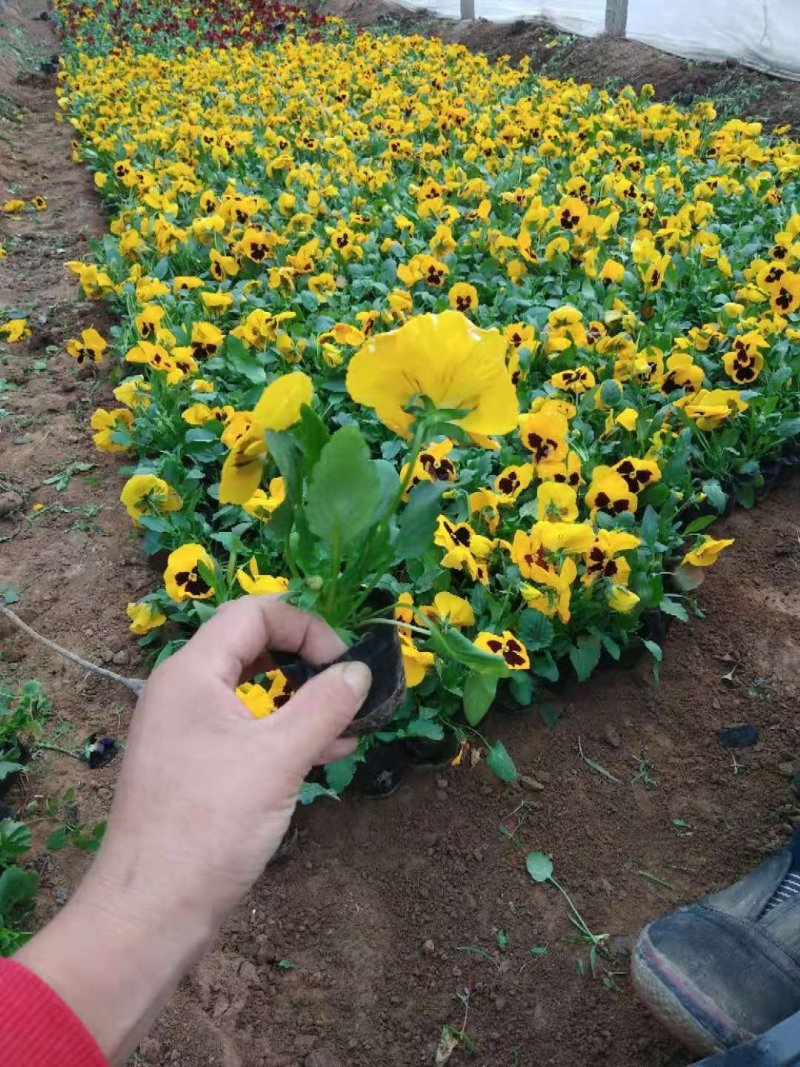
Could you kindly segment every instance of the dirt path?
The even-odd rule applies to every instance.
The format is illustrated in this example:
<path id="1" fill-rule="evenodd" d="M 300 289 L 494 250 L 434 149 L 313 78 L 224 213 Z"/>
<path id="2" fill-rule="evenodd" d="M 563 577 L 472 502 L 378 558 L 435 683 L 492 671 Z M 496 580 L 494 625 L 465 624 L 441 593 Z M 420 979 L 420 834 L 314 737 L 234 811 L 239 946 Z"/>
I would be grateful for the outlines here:
<path id="1" fill-rule="evenodd" d="M 54 121 L 55 78 L 37 69 L 57 48 L 52 23 L 36 19 L 45 5 L 24 0 L 0 11 L 0 203 L 10 196 L 45 196 L 48 209 L 0 218 L 0 240 L 8 252 L 0 262 L 0 320 L 11 314 L 26 316 L 33 334 L 26 342 L 0 346 L 0 583 L 16 590 L 20 598 L 14 609 L 39 632 L 91 659 L 116 661 L 119 672 L 134 671 L 139 652 L 128 633 L 124 606 L 149 584 L 144 559 L 131 538 L 130 525 L 119 504 L 119 464 L 94 450 L 87 421 L 94 407 L 113 399 L 107 377 L 83 376 L 64 353 L 64 342 L 92 323 L 103 331 L 110 324 L 101 307 L 79 303 L 75 283 L 64 262 L 88 256 L 88 239 L 105 231 L 90 176 L 71 161 L 70 128 Z M 62 720 L 60 744 L 77 745 L 91 732 L 124 734 L 132 703 L 125 690 L 82 677 L 79 670 L 13 634 L 7 622 L 0 620 L 0 679 L 7 684 L 38 677 Z M 74 760 L 54 754 L 32 768 L 27 795 L 59 795 L 70 786 L 77 788 L 77 816 L 89 825 L 105 817 L 115 774 L 114 768 L 90 772 Z M 43 912 L 63 897 L 87 859 L 67 851 L 52 864 L 43 862 Z M 48 481 L 61 475 L 64 487 Z"/>
<path id="2" fill-rule="evenodd" d="M 614 972 L 609 983 L 578 971 L 587 947 L 573 942 L 564 903 L 552 888 L 532 885 L 523 866 L 527 849 L 544 849 L 593 931 L 630 939 L 649 918 L 740 875 L 787 837 L 800 814 L 790 775 L 800 768 L 800 726 L 796 713 L 800 680 L 800 504 L 797 480 L 751 513 L 737 512 L 724 526 L 737 539 L 700 592 L 706 618 L 670 632 L 660 688 L 654 689 L 648 662 L 552 698 L 556 724 L 546 728 L 535 714 L 492 721 L 527 778 L 523 786 L 506 787 L 479 768 L 420 772 L 395 796 L 379 803 L 351 797 L 302 812 L 300 846 L 292 857 L 269 871 L 228 921 L 212 952 L 188 978 L 137 1056 L 139 1067 L 296 1067 L 402 1067 L 431 1063 L 443 1023 L 461 1025 L 465 1011 L 457 996 L 470 987 L 468 1029 L 478 1051 L 472 1060 L 457 1051 L 450 1062 L 492 1067 L 570 1067 L 598 1060 L 620 1067 L 684 1065 L 691 1059 L 654 1025 L 630 992 L 625 956 L 601 969 Z M 116 659 L 122 672 L 139 670 L 123 612 L 127 601 L 151 586 L 151 575 L 118 502 L 119 464 L 94 452 L 85 423 L 92 407 L 109 399 L 107 379 L 82 378 L 61 351 L 65 340 L 90 323 L 108 329 L 97 306 L 80 305 L 63 262 L 87 255 L 86 237 L 104 230 L 90 180 L 70 159 L 69 130 L 53 122 L 53 83 L 37 77 L 15 81 L 8 60 L 0 73 L 0 194 L 45 195 L 49 209 L 0 223 L 9 255 L 0 262 L 0 307 L 25 310 L 35 331 L 28 343 L 0 352 L 0 376 L 13 387 L 0 393 L 0 492 L 17 494 L 0 523 L 0 579 L 20 589 L 19 612 L 43 632 L 85 655 Z M 1 628 L 3 679 L 41 678 L 76 741 L 95 729 L 124 736 L 131 705 L 128 696 L 80 675 Z M 81 819 L 101 819 L 112 793 L 116 765 L 94 773 L 54 755 L 32 769 L 30 792 L 55 794 L 76 783 Z M 43 917 L 64 900 L 85 866 L 85 857 L 64 851 L 44 861 Z M 54 47 L 50 23 L 31 21 L 42 6 L 23 0 L 5 14 L 45 55 Z M 733 758 L 715 739 L 718 728 L 745 720 L 759 728 L 759 742 Z M 74 461 L 93 465 L 60 490 L 45 480 Z M 576 753 L 579 737 L 585 752 L 618 780 L 594 772 Z M 508 941 L 504 953 L 496 947 L 501 929 Z"/>

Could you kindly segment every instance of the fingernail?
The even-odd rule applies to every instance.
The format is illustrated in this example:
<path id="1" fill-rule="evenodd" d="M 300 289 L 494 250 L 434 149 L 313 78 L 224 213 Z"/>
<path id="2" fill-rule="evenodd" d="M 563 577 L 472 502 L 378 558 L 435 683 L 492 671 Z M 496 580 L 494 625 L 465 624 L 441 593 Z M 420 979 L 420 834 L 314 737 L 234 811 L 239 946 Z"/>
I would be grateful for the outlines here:
<path id="1" fill-rule="evenodd" d="M 354 661 L 345 663 L 342 668 L 342 677 L 345 682 L 352 690 L 357 697 L 362 700 L 366 697 L 371 687 L 372 677 L 371 671 L 367 665 L 358 661 Z"/>

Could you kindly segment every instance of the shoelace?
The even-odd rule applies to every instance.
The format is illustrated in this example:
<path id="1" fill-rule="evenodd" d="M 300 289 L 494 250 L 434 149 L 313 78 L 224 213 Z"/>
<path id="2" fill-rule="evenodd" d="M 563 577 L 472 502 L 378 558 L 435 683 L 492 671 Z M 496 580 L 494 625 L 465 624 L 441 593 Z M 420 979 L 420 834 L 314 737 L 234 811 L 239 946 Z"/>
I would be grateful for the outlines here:
<path id="1" fill-rule="evenodd" d="M 784 878 L 775 890 L 766 905 L 765 912 L 766 913 L 781 904 L 800 894 L 800 872 L 796 871 L 791 871 Z"/>

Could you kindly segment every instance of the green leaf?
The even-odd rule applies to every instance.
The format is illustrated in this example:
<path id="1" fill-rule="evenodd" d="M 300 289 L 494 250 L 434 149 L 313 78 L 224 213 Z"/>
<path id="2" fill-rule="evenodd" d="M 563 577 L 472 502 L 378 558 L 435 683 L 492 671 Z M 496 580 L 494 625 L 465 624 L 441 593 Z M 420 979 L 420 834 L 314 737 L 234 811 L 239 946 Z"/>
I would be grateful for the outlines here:
<path id="1" fill-rule="evenodd" d="M 216 607 L 202 601 L 196 601 L 192 604 L 192 608 L 197 619 L 200 624 L 210 620 L 216 613 Z"/>
<path id="2" fill-rule="evenodd" d="M 606 651 L 615 661 L 619 661 L 621 654 L 621 649 L 618 643 L 606 633 L 600 632 L 598 635 L 602 644 Z"/>
<path id="3" fill-rule="evenodd" d="M 541 651 L 548 648 L 552 643 L 554 632 L 553 626 L 549 619 L 542 613 L 533 609 L 527 609 L 521 613 L 516 624 L 516 636 L 522 641 L 529 653 Z"/>
<path id="4" fill-rule="evenodd" d="M 431 545 L 438 515 L 441 509 L 441 498 L 446 484 L 438 482 L 421 482 L 410 493 L 408 503 L 403 510 L 399 519 L 397 536 L 394 543 L 394 557 L 397 562 L 418 557 Z"/>
<path id="5" fill-rule="evenodd" d="M 601 651 L 601 643 L 597 636 L 589 634 L 578 636 L 576 643 L 569 648 L 569 656 L 579 681 L 584 681 L 588 679 L 599 662 Z"/>
<path id="6" fill-rule="evenodd" d="M 546 957 L 548 949 L 548 945 L 538 945 L 530 948 L 530 954 L 536 958 L 541 958 Z"/>
<path id="7" fill-rule="evenodd" d="M 339 798 L 335 791 L 326 787 L 319 783 L 304 781 L 301 785 L 298 795 L 298 802 L 303 805 L 308 805 L 320 797 L 324 796 L 338 800 Z"/>
<path id="8" fill-rule="evenodd" d="M 652 505 L 648 505 L 643 516 L 640 530 L 643 542 L 650 547 L 654 546 L 658 540 L 660 525 L 658 515 Z"/>
<path id="9" fill-rule="evenodd" d="M 372 520 L 373 524 L 379 522 L 390 510 L 393 501 L 399 492 L 400 482 L 399 476 L 394 465 L 384 459 L 377 459 L 373 461 L 379 483 L 379 492 Z"/>
<path id="10" fill-rule="evenodd" d="M 500 677 L 508 676 L 510 672 L 503 657 L 480 649 L 456 629 L 443 630 L 430 621 L 429 624 L 431 633 L 428 642 L 429 646 L 442 658 L 452 660 L 465 666 L 478 673 Z"/>
<path id="11" fill-rule="evenodd" d="M 487 713 L 495 697 L 498 683 L 498 677 L 480 673 L 470 672 L 464 685 L 463 698 L 463 704 L 465 717 L 468 724 L 474 727 L 480 723 Z"/>
<path id="12" fill-rule="evenodd" d="M 45 846 L 48 851 L 58 851 L 66 847 L 68 840 L 68 834 L 65 828 L 61 827 L 49 835 L 46 841 Z"/>
<path id="13" fill-rule="evenodd" d="M 689 618 L 688 613 L 683 605 L 677 601 L 665 597 L 658 606 L 664 614 L 672 616 L 686 622 Z"/>
<path id="14" fill-rule="evenodd" d="M 310 529 L 317 536 L 331 545 L 342 545 L 352 541 L 370 524 L 379 495 L 379 478 L 363 435 L 355 426 L 345 426 L 336 432 L 322 450 L 309 485 L 305 511 Z"/>
<path id="15" fill-rule="evenodd" d="M 660 679 L 660 667 L 663 656 L 663 652 L 660 646 L 656 643 L 647 639 L 643 639 L 643 643 L 654 658 L 653 673 L 654 679 L 657 685 Z"/>
<path id="16" fill-rule="evenodd" d="M 23 770 L 23 765 L 17 762 L 5 760 L 0 760 L 0 781 L 2 781 L 10 775 Z"/>
<path id="17" fill-rule="evenodd" d="M 701 489 L 710 504 L 714 507 L 721 513 L 725 510 L 727 503 L 727 496 L 721 487 L 719 481 L 715 479 L 711 479 L 702 483 Z"/>
<path id="18" fill-rule="evenodd" d="M 706 529 L 718 519 L 718 515 L 701 515 L 687 525 L 686 529 L 683 532 L 686 537 L 703 531 Z"/>
<path id="19" fill-rule="evenodd" d="M 4 924 L 8 925 L 17 917 L 22 915 L 30 909 L 39 886 L 39 879 L 35 872 L 13 866 L 6 869 L 0 877 L 0 915 Z"/>
<path id="20" fill-rule="evenodd" d="M 531 655 L 531 668 L 534 675 L 554 683 L 558 681 L 560 676 L 559 667 L 553 656 L 548 649 L 543 652 Z"/>
<path id="21" fill-rule="evenodd" d="M 266 381 L 266 369 L 260 360 L 250 352 L 248 348 L 237 338 L 229 334 L 225 343 L 225 365 L 254 385 L 263 385 Z"/>
<path id="22" fill-rule="evenodd" d="M 420 716 L 410 721 L 405 729 L 406 735 L 413 737 L 419 737 L 434 740 L 442 740 L 444 737 L 444 729 L 441 722 L 426 718 Z"/>
<path id="23" fill-rule="evenodd" d="M 285 431 L 267 431 L 266 436 L 267 447 L 279 470 L 281 475 L 284 479 L 288 504 L 296 504 L 300 502 L 302 497 L 302 479 L 303 475 L 302 460 L 302 453 L 300 447 L 291 434 Z M 281 505 L 279 511 L 286 505 Z"/>
<path id="24" fill-rule="evenodd" d="M 6 866 L 17 857 L 28 851 L 31 847 L 32 839 L 31 831 L 25 823 L 15 821 L 11 819 L 5 819 L 0 822 L 0 866 Z"/>
<path id="25" fill-rule="evenodd" d="M 800 417 L 783 421 L 777 428 L 777 433 L 781 438 L 786 439 L 800 435 Z"/>
<path id="26" fill-rule="evenodd" d="M 349 756 L 325 765 L 325 774 L 329 787 L 336 795 L 341 794 L 351 782 L 355 774 L 358 758 L 357 752 Z"/>
<path id="27" fill-rule="evenodd" d="M 647 639 L 643 639 L 643 643 L 644 645 L 659 664 L 662 660 L 663 656 L 663 650 L 657 643 Z"/>
<path id="28" fill-rule="evenodd" d="M 220 439 L 219 433 L 215 433 L 211 430 L 200 427 L 194 427 L 186 431 L 184 440 L 188 443 L 218 443 Z"/>
<path id="29" fill-rule="evenodd" d="M 502 742 L 498 741 L 489 747 L 487 758 L 487 766 L 497 777 L 506 782 L 515 782 L 518 777 L 518 772 L 510 755 Z"/>
<path id="30" fill-rule="evenodd" d="M 533 697 L 533 682 L 531 674 L 527 671 L 517 670 L 512 672 L 509 678 L 509 687 L 514 698 L 520 707 L 527 707 L 531 704 Z"/>
<path id="31" fill-rule="evenodd" d="M 306 471 L 310 473 L 314 468 L 323 449 L 330 439 L 330 435 L 327 428 L 322 420 L 309 406 L 304 404 L 300 411 L 300 421 L 296 432 L 303 454 Z"/>
<path id="32" fill-rule="evenodd" d="M 529 852 L 526 858 L 526 868 L 531 878 L 538 883 L 543 883 L 547 881 L 552 877 L 554 868 L 552 861 L 548 856 L 541 852 Z"/>
<path id="33" fill-rule="evenodd" d="M 509 943 L 509 939 L 507 931 L 501 928 L 497 931 L 496 938 L 496 945 L 501 952 L 505 952 L 507 950 Z"/>

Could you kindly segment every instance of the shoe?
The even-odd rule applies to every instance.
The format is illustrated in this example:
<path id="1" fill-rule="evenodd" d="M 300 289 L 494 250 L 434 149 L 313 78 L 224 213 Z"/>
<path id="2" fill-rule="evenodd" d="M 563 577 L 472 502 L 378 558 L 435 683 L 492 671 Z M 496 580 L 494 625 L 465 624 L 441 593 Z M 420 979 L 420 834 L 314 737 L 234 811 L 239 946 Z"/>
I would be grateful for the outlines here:
<path id="1" fill-rule="evenodd" d="M 696 1063 L 693 1067 L 796 1067 L 800 1062 L 800 1013 L 796 1013 L 759 1037 L 735 1048 L 717 1053 Z"/>
<path id="2" fill-rule="evenodd" d="M 760 1035 L 800 1009 L 800 828 L 796 829 L 789 843 L 739 882 L 653 922 L 641 933 L 632 956 L 632 974 L 636 992 L 656 1017 L 686 1046 L 703 1055 L 735 1047 Z"/>

